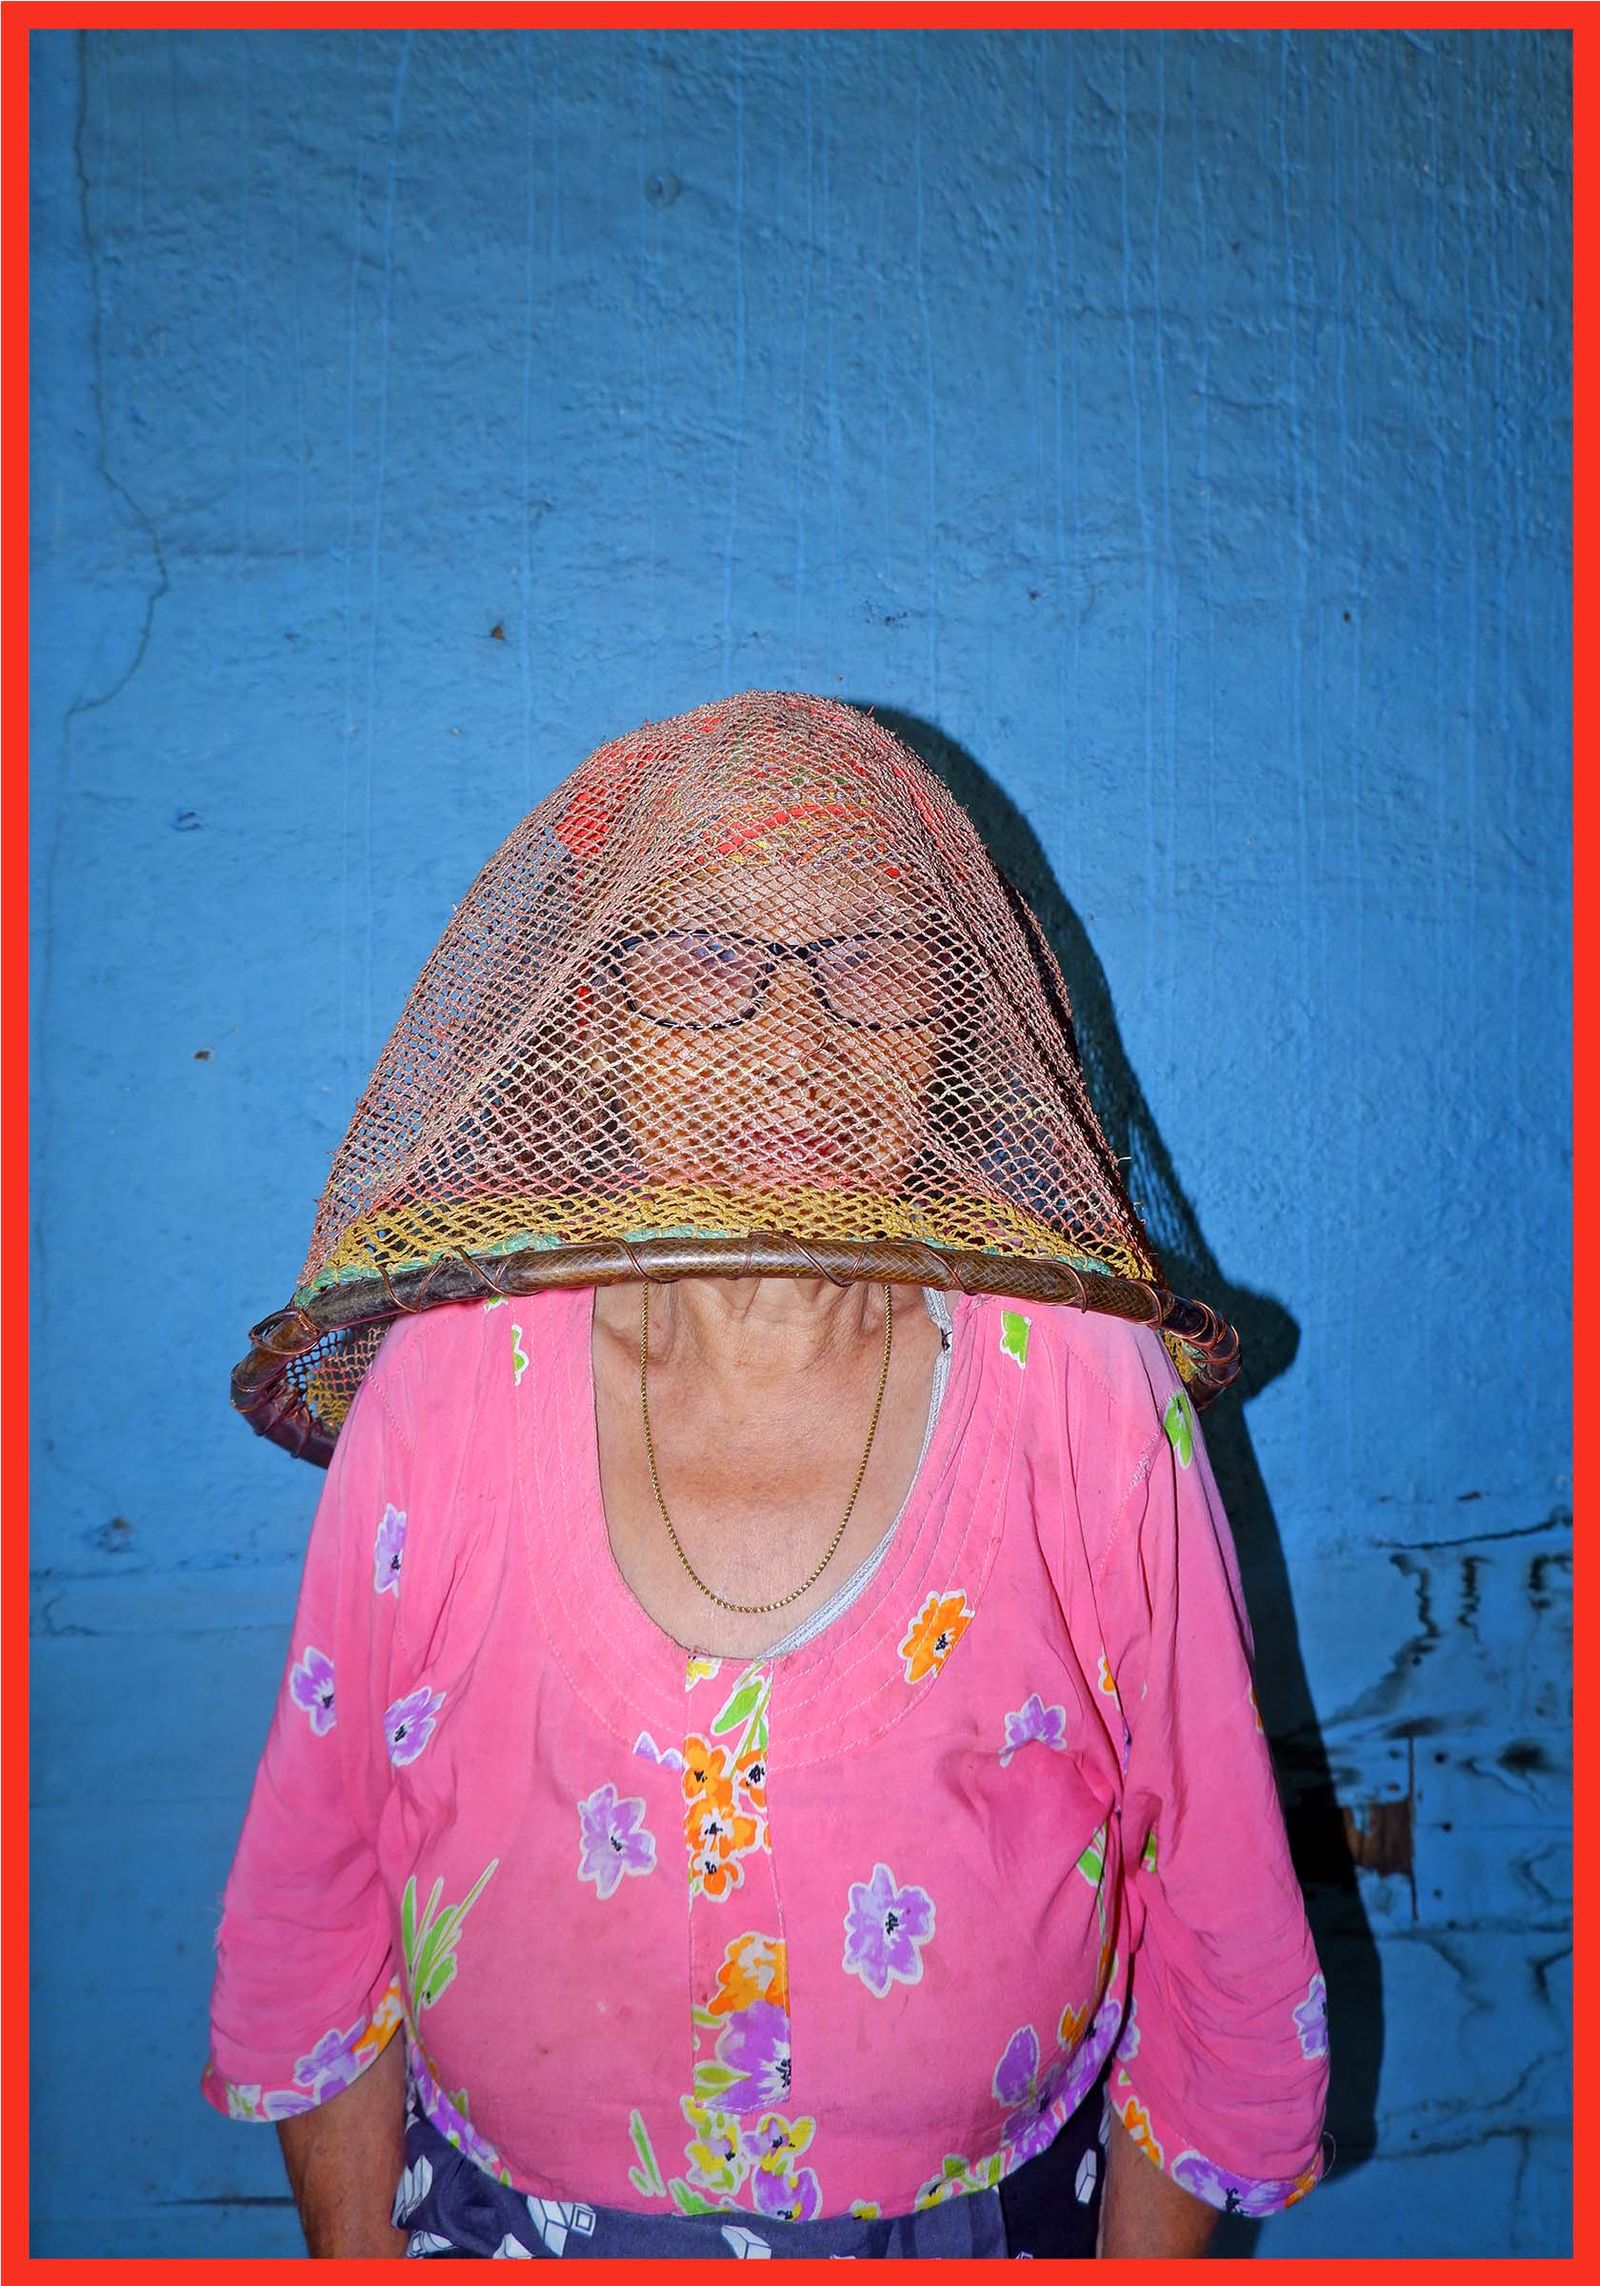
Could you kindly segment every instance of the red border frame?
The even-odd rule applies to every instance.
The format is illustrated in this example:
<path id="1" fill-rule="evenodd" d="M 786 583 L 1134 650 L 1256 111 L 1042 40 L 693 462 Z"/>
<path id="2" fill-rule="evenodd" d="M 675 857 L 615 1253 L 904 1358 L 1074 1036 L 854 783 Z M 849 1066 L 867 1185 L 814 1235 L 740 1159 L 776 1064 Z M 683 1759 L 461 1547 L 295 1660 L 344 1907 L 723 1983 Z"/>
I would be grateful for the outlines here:
<path id="1" fill-rule="evenodd" d="M 0 778 L 0 1103 L 0 1259 L 16 1267 L 28 1261 L 26 1129 L 27 945 L 28 365 L 28 35 L 33 29 L 440 28 L 1027 28 L 1231 29 L 1269 32 L 1285 28 L 1569 29 L 1574 37 L 1574 408 L 1582 399 L 1587 367 L 1588 172 L 1581 159 L 1586 129 L 1600 137 L 1600 100 L 1591 91 L 1590 62 L 1600 43 L 1591 8 L 1484 4 L 1229 4 L 1005 4 L 1005 0 L 910 0 L 864 7 L 845 0 L 722 0 L 533 5 L 411 0 L 316 5 L 316 0 L 215 0 L 73 4 L 71 0 L 0 0 L 0 267 L 5 356 L 0 398 L 0 475 L 4 496 L 1 608 L 5 766 Z M 5 1499 L 5 1593 L 0 1599 L 0 1938 L 8 1964 L 26 1957 L 28 1916 L 27 1597 L 27 1316 L 25 1288 L 6 1325 L 8 1348 L 0 1384 L 0 1461 Z M 106 2259 L 37 2259 L 28 2253 L 27 2083 L 28 2003 L 25 1982 L 13 1967 L 6 1977 L 2 2052 L 9 2066 L 0 2205 L 0 2266 L 9 2277 L 42 2265 L 54 2279 L 91 2279 Z M 1575 753 L 1593 716 L 1593 644 L 1574 643 Z M 1573 937 L 1575 1006 L 1584 1007 L 1597 921 L 1576 899 Z M 1578 534 L 1594 481 L 1593 459 L 1581 430 L 1574 436 L 1573 489 Z M 1597 2250 L 1583 2168 L 1576 2176 L 1573 2262 Z M 1587 780 L 1574 770 L 1574 862 L 1589 836 L 1594 802 Z M 260 2278 L 291 2264 L 204 2259 L 181 2267 Z M 1533 2275 L 1567 2268 L 1567 2258 L 1494 2261 L 1501 2275 Z M 1577 1267 L 1592 1259 L 1587 1205 L 1580 1188 L 1573 1226 Z M 1575 2151 L 1581 2154 L 1591 2110 L 1584 2081 L 1575 2077 Z M 1587 2022 L 1588 1965 L 1575 1953 L 1574 2023 Z M 118 2266 L 153 2281 L 166 2278 L 172 2258 L 133 2259 Z M 1465 2265 L 1444 2258 L 1405 2262 L 1407 2275 L 1454 2273 Z M 1340 2259 L 1288 2264 L 1298 2278 L 1347 2267 Z M 1578 1508 L 1592 1473 L 1581 1449 L 1573 1458 Z M 1574 577 L 1575 628 L 1581 636 L 1586 585 Z M 1581 1084 L 1575 1093 L 1579 1139 L 1587 1109 Z M 598 2265 L 636 2275 L 639 2263 Z M 1249 2277 L 1263 2265 L 1224 2264 Z"/>
<path id="2" fill-rule="evenodd" d="M 1582 752 L 1595 714 L 1592 612 L 1585 641 L 1585 587 L 1580 544 L 1591 525 L 1596 465 L 1577 418 L 1591 366 L 1594 193 L 1591 174 L 1584 160 L 1585 137 L 1600 134 L 1600 111 L 1594 67 L 1600 48 L 1600 26 L 1580 22 L 1573 40 L 1573 433 L 1572 478 L 1574 530 L 1573 621 L 1573 757 Z M 1593 2066 L 1578 2067 L 1581 2050 L 1575 2038 L 1573 2074 L 1574 2146 L 1574 2254 L 1586 2257 L 1596 2252 L 1593 2190 L 1578 2159 L 1587 2147 L 1584 2131 L 1595 2115 L 1590 2098 Z M 1577 1945 L 1591 1879 L 1580 1826 L 1575 1818 L 1573 2033 L 1594 2022 L 1586 1997 L 1591 1988 L 1589 1965 Z M 1574 899 L 1573 978 L 1575 1021 L 1586 1003 L 1596 933 L 1594 917 L 1580 897 Z M 1581 773 L 1574 767 L 1572 817 L 1574 888 L 1582 850 L 1592 842 L 1593 799 Z M 1594 1257 L 1587 1200 L 1580 1181 L 1575 1187 L 1573 1312 L 1575 1325 L 1578 1284 Z M 1574 1063 L 1574 1174 L 1587 1133 L 1588 1109 L 1581 1065 Z M 1581 1514 L 1594 1470 L 1586 1448 L 1576 1436 L 1573 1460 L 1574 1516 Z M 1582 1712 L 1586 1702 L 1575 1671 L 1573 1737 L 1575 1783 L 1583 1741 Z M 1574 1344 L 1574 1423 L 1580 1397 Z"/>
<path id="3" fill-rule="evenodd" d="M 961 28 L 991 30 L 1035 28 L 1228 29 L 1269 32 L 1284 28 L 1573 29 L 1575 36 L 1588 9 L 1581 0 L 1564 7 L 1519 6 L 1512 0 L 1422 0 L 1403 6 L 1387 0 L 1285 0 L 1278 6 L 1267 0 L 1107 0 L 879 0 L 876 6 L 852 0 L 618 0 L 550 0 L 544 5 L 505 0 L 247 0 L 3 0 L 1 7 L 8 43 L 32 29 L 403 28 L 475 29 L 536 28 Z"/>
<path id="4" fill-rule="evenodd" d="M 4 564 L 0 586 L 0 700 L 3 704 L 3 759 L 0 763 L 0 1211 L 0 1247 L 10 1249 L 19 1299 L 25 1298 L 29 1232 L 26 1122 L 28 998 L 27 884 L 28 808 L 27 738 L 28 572 L 28 89 L 25 27 L 0 17 L 0 350 L 0 530 Z M 23 1302 L 7 1340 L 5 1370 L 0 1377 L 0 1456 L 4 1472 L 3 1591 L 0 1598 L 0 1944 L 15 1946 L 18 1961 L 27 1959 L 29 1800 L 27 1747 L 28 1575 L 27 1308 Z M 26 1982 L 19 1979 L 7 2001 L 4 2036 L 18 2062 L 17 2084 L 26 2089 L 29 2015 Z M 26 2137 L 19 2143 L 19 2176 L 0 2160 L 1 2206 L 26 2198 Z M 0 2215 L 0 2268 L 25 2251 L 27 2231 Z"/>

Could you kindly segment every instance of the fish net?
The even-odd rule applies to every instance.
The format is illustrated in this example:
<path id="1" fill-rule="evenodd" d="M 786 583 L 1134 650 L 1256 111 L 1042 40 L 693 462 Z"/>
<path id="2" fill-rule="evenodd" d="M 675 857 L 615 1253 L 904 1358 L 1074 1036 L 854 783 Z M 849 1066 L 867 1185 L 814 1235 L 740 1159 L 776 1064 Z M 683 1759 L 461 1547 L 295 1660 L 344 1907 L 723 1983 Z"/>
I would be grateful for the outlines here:
<path id="1" fill-rule="evenodd" d="M 258 1325 L 233 1379 L 234 1404 L 273 1441 L 325 1465 L 359 1382 L 395 1318 L 447 1302 L 626 1279 L 758 1275 L 917 1283 L 1097 1309 L 1158 1327 L 1197 1404 L 1237 1371 L 1237 1339 L 1209 1307 L 1170 1294 L 1085 1091 L 1061 972 L 1031 912 L 1000 876 L 965 812 L 911 750 L 868 714 L 838 701 L 750 692 L 641 729 L 601 748 L 538 805 L 494 854 L 460 904 L 410 995 L 335 1156 L 290 1304 Z"/>

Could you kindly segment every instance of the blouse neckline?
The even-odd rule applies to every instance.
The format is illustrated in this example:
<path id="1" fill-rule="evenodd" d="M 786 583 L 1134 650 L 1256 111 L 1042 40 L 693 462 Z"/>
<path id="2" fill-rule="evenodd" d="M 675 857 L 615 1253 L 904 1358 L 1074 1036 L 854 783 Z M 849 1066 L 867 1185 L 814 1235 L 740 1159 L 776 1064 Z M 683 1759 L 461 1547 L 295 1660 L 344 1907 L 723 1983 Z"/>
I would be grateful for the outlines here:
<path id="1" fill-rule="evenodd" d="M 908 1488 L 888 1527 L 848 1577 L 825 1602 L 770 1646 L 766 1655 L 769 1659 L 803 1647 L 828 1629 L 860 1597 L 881 1565 L 900 1527 L 927 1460 L 948 1385 L 954 1331 L 948 1305 L 939 1289 L 925 1288 L 921 1290 L 925 1308 L 940 1334 L 940 1347 L 936 1353 L 922 1438 Z"/>
<path id="2" fill-rule="evenodd" d="M 572 1689 L 617 1738 L 641 1752 L 677 1744 L 684 1723 L 686 1691 L 711 1664 L 669 1636 L 638 1602 L 615 1560 L 604 1518 L 592 1358 L 593 1288 L 576 1288 L 548 1296 L 560 1318 L 550 1328 L 549 1404 L 528 1420 L 517 1454 L 525 1551 L 547 1637 Z M 950 1483 L 958 1460 L 979 1439 L 988 1449 L 980 1480 L 987 1483 L 997 1439 L 1007 1461 L 1017 1413 L 1016 1376 L 985 1371 L 987 1296 L 953 1295 L 949 1377 L 933 1430 L 876 1573 L 822 1631 L 789 1650 L 773 1649 L 742 1662 L 770 1673 L 783 1690 L 789 1751 L 814 1731 L 835 1738 L 851 1710 L 863 1711 L 898 1680 L 884 1713 L 906 1696 L 899 1645 L 929 1596 L 959 1592 L 973 1609 L 997 1542 L 1001 1501 L 949 1502 Z M 559 1474 L 559 1496 L 554 1502 L 529 1497 L 529 1480 L 553 1469 Z M 730 1654 L 718 1664 L 737 1673 L 740 1659 Z M 535 1512 L 541 1517 L 537 1545 L 529 1529 Z"/>

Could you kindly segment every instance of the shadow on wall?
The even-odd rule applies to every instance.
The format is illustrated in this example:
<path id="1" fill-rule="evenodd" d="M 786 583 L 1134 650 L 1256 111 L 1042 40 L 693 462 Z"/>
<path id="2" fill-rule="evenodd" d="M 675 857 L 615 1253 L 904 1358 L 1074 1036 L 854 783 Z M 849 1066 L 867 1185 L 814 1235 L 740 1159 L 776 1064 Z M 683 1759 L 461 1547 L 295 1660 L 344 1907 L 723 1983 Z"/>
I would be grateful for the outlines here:
<path id="1" fill-rule="evenodd" d="M 1254 1452 L 1244 1409 L 1249 1399 L 1293 1363 L 1299 1327 L 1278 1302 L 1230 1283 L 1208 1246 L 1122 1045 L 1106 977 L 1081 921 L 1058 887 L 1036 834 L 1008 796 L 964 750 L 920 718 L 875 705 L 875 717 L 916 751 L 967 811 L 1001 873 L 1035 913 L 1063 971 L 1070 996 L 1076 1045 L 1094 1104 L 1113 1152 L 1127 1163 L 1127 1190 L 1138 1200 L 1168 1283 L 1176 1293 L 1208 1302 L 1236 1326 L 1243 1351 L 1240 1377 L 1203 1418 L 1206 1444 L 1232 1525 L 1257 1649 L 1257 1694 L 1276 1765 L 1292 1851 L 1328 1988 L 1332 2072 L 1328 2118 L 1342 2178 L 1372 2153 L 1383 2036 L 1379 1956 L 1359 1894 L 1348 1819 L 1336 1800 L 1328 1757 L 1309 1692 L 1280 1532 Z M 1215 2257 L 1253 2254 L 1260 2225 L 1227 2217 L 1212 2243 Z"/>

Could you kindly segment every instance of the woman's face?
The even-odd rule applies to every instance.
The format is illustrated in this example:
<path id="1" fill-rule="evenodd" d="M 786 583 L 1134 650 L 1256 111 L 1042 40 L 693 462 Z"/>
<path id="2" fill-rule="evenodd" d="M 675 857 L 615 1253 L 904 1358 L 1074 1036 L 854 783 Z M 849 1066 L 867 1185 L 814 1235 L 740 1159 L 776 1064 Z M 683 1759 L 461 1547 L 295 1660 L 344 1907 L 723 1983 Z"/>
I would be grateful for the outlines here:
<path id="1" fill-rule="evenodd" d="M 736 1190 L 800 1185 L 891 1191 L 915 1158 L 924 1135 L 924 1104 L 942 1033 L 940 997 L 950 980 L 928 921 L 876 871 L 863 875 L 840 865 L 745 862 L 661 902 L 610 949 L 600 997 L 602 1060 L 634 1148 L 654 1178 Z"/>

